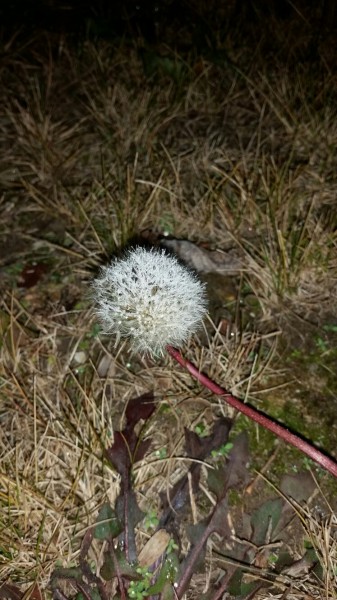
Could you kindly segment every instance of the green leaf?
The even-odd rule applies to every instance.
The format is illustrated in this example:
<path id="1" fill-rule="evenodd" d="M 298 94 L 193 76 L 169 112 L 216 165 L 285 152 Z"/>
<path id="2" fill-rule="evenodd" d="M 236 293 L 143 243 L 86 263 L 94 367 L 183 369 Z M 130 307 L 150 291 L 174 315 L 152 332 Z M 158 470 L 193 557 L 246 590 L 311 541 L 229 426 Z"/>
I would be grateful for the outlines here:
<path id="1" fill-rule="evenodd" d="M 243 581 L 244 572 L 240 569 L 237 569 L 231 579 L 228 587 L 228 591 L 230 595 L 235 597 L 244 599 L 248 597 L 249 598 L 253 598 L 255 589 L 257 592 L 261 585 L 260 583 L 255 581 L 247 583 Z"/>
<path id="2" fill-rule="evenodd" d="M 280 498 L 275 498 L 267 501 L 261 505 L 258 509 L 254 511 L 251 517 L 251 524 L 253 531 L 251 541 L 258 546 L 267 543 L 267 531 L 270 536 L 275 529 L 280 519 L 283 506 L 283 500 Z"/>
<path id="3" fill-rule="evenodd" d="M 111 507 L 109 503 L 104 503 L 99 512 L 94 530 L 94 538 L 101 540 L 105 540 L 112 539 L 116 538 L 123 530 L 123 526 L 117 516 L 115 512 Z"/>
<path id="4" fill-rule="evenodd" d="M 328 324 L 323 326 L 323 329 L 328 332 L 337 333 L 337 325 L 335 324 Z"/>
<path id="5" fill-rule="evenodd" d="M 148 595 L 155 595 L 161 593 L 168 582 L 172 585 L 177 581 L 179 573 L 179 560 L 177 555 L 175 552 L 171 552 L 166 558 L 162 568 L 158 576 L 156 581 L 153 585 L 149 587 L 147 591 Z"/>
<path id="6" fill-rule="evenodd" d="M 126 559 L 125 555 L 119 547 L 114 552 L 114 557 L 110 552 L 106 552 L 104 560 L 100 573 L 102 577 L 105 581 L 110 581 L 117 576 L 117 566 L 120 575 L 128 578 L 134 580 L 139 580 L 141 577 L 137 572 L 134 566 L 129 563 Z"/>

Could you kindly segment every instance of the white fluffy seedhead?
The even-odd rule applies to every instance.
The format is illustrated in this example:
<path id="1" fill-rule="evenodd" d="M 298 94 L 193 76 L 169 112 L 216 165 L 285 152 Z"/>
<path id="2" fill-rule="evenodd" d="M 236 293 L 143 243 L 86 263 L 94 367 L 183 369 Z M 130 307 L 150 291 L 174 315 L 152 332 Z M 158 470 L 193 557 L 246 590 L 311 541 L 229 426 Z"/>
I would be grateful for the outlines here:
<path id="1" fill-rule="evenodd" d="M 121 337 L 129 338 L 134 351 L 148 352 L 154 355 L 161 355 L 168 344 L 179 348 L 199 327 L 206 312 L 206 298 L 204 286 L 193 273 L 178 263 L 177 259 L 169 255 L 163 250 L 149 250 L 138 247 L 127 253 L 125 258 L 113 261 L 111 265 L 101 269 L 100 275 L 92 284 L 96 306 L 96 312 L 99 317 L 105 332 L 115 334 L 118 342 Z"/>

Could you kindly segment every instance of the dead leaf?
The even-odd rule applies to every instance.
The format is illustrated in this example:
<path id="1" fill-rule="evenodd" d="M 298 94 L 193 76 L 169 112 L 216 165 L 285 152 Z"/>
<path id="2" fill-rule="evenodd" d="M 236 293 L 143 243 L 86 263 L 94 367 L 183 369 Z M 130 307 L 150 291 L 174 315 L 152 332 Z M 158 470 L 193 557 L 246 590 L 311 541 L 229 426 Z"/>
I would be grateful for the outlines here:
<path id="1" fill-rule="evenodd" d="M 306 553 L 302 558 L 296 561 L 291 565 L 282 570 L 282 574 L 285 574 L 291 577 L 300 577 L 307 574 L 313 566 L 317 561 L 312 555 Z"/>
<path id="2" fill-rule="evenodd" d="M 100 360 L 97 367 L 97 372 L 100 378 L 112 377 L 115 373 L 116 368 L 115 367 L 115 363 L 113 357 L 106 354 L 100 359 Z"/>
<path id="3" fill-rule="evenodd" d="M 206 274 L 206 273 L 233 274 L 243 270 L 244 267 L 243 260 L 238 249 L 232 248 L 225 251 L 221 250 L 216 250 L 212 251 L 201 247 L 191 242 L 184 240 L 171 239 L 161 241 L 162 245 L 175 253 L 182 260 L 188 265 L 199 273 Z"/>
<path id="4" fill-rule="evenodd" d="M 314 480 L 309 470 L 304 472 L 299 473 L 292 475 L 288 474 L 284 475 L 280 484 L 280 489 L 285 495 L 290 497 L 298 503 L 305 502 L 309 499 L 316 489 L 316 485 Z"/>
<path id="5" fill-rule="evenodd" d="M 142 549 L 139 555 L 138 560 L 140 566 L 145 567 L 149 567 L 153 564 L 159 559 L 166 549 L 171 537 L 169 533 L 164 529 L 160 529 L 154 533 L 154 535 L 150 538 Z"/>
<path id="6" fill-rule="evenodd" d="M 211 491 L 216 494 L 218 500 L 225 497 L 229 488 L 236 488 L 238 489 L 245 488 L 248 483 L 250 476 L 247 466 L 250 458 L 247 432 L 243 431 L 234 440 L 233 446 L 228 455 L 228 460 L 219 466 L 208 472 L 208 484 Z"/>

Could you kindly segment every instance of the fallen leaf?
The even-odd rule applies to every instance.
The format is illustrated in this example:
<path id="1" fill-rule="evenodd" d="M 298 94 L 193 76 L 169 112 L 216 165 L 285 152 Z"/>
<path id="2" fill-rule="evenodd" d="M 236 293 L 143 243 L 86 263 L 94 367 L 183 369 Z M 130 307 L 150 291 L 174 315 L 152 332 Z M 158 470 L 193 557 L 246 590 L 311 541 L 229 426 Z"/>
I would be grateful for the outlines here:
<path id="1" fill-rule="evenodd" d="M 186 240 L 169 239 L 160 241 L 162 245 L 175 253 L 182 260 L 188 265 L 200 273 L 204 274 L 208 273 L 233 274 L 243 270 L 244 264 L 239 252 L 235 247 L 225 251 L 221 250 L 209 250 Z"/>
<path id="2" fill-rule="evenodd" d="M 287 496 L 299 503 L 307 501 L 316 489 L 316 485 L 314 480 L 309 470 L 304 472 L 299 473 L 292 475 L 284 475 L 281 481 L 280 486 L 280 490 Z"/>
<path id="3" fill-rule="evenodd" d="M 97 372 L 100 378 L 112 377 L 115 373 L 115 362 L 112 356 L 110 356 L 106 354 L 104 354 L 102 358 L 100 360 L 97 367 Z"/>
<path id="4" fill-rule="evenodd" d="M 148 567 L 155 563 L 162 555 L 166 549 L 171 537 L 169 533 L 164 529 L 160 529 L 154 533 L 154 535 L 150 538 L 142 549 L 138 557 L 138 561 L 141 567 Z"/>

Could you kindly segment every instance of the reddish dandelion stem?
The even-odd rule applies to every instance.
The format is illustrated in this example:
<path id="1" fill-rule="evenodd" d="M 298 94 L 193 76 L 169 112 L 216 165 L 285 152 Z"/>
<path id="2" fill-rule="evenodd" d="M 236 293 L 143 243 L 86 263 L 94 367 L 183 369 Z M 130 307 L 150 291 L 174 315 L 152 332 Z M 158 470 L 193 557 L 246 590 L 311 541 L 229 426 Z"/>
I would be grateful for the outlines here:
<path id="1" fill-rule="evenodd" d="M 231 406 L 243 414 L 263 427 L 269 430 L 277 436 L 301 451 L 337 478 L 337 463 L 333 460 L 324 454 L 318 449 L 289 430 L 284 426 L 274 421 L 270 418 L 253 407 L 246 404 L 222 388 L 202 373 L 189 361 L 182 356 L 179 350 L 171 346 L 167 346 L 167 350 L 172 357 L 196 379 L 205 387 L 214 393 L 215 395 L 220 396 Z"/>

